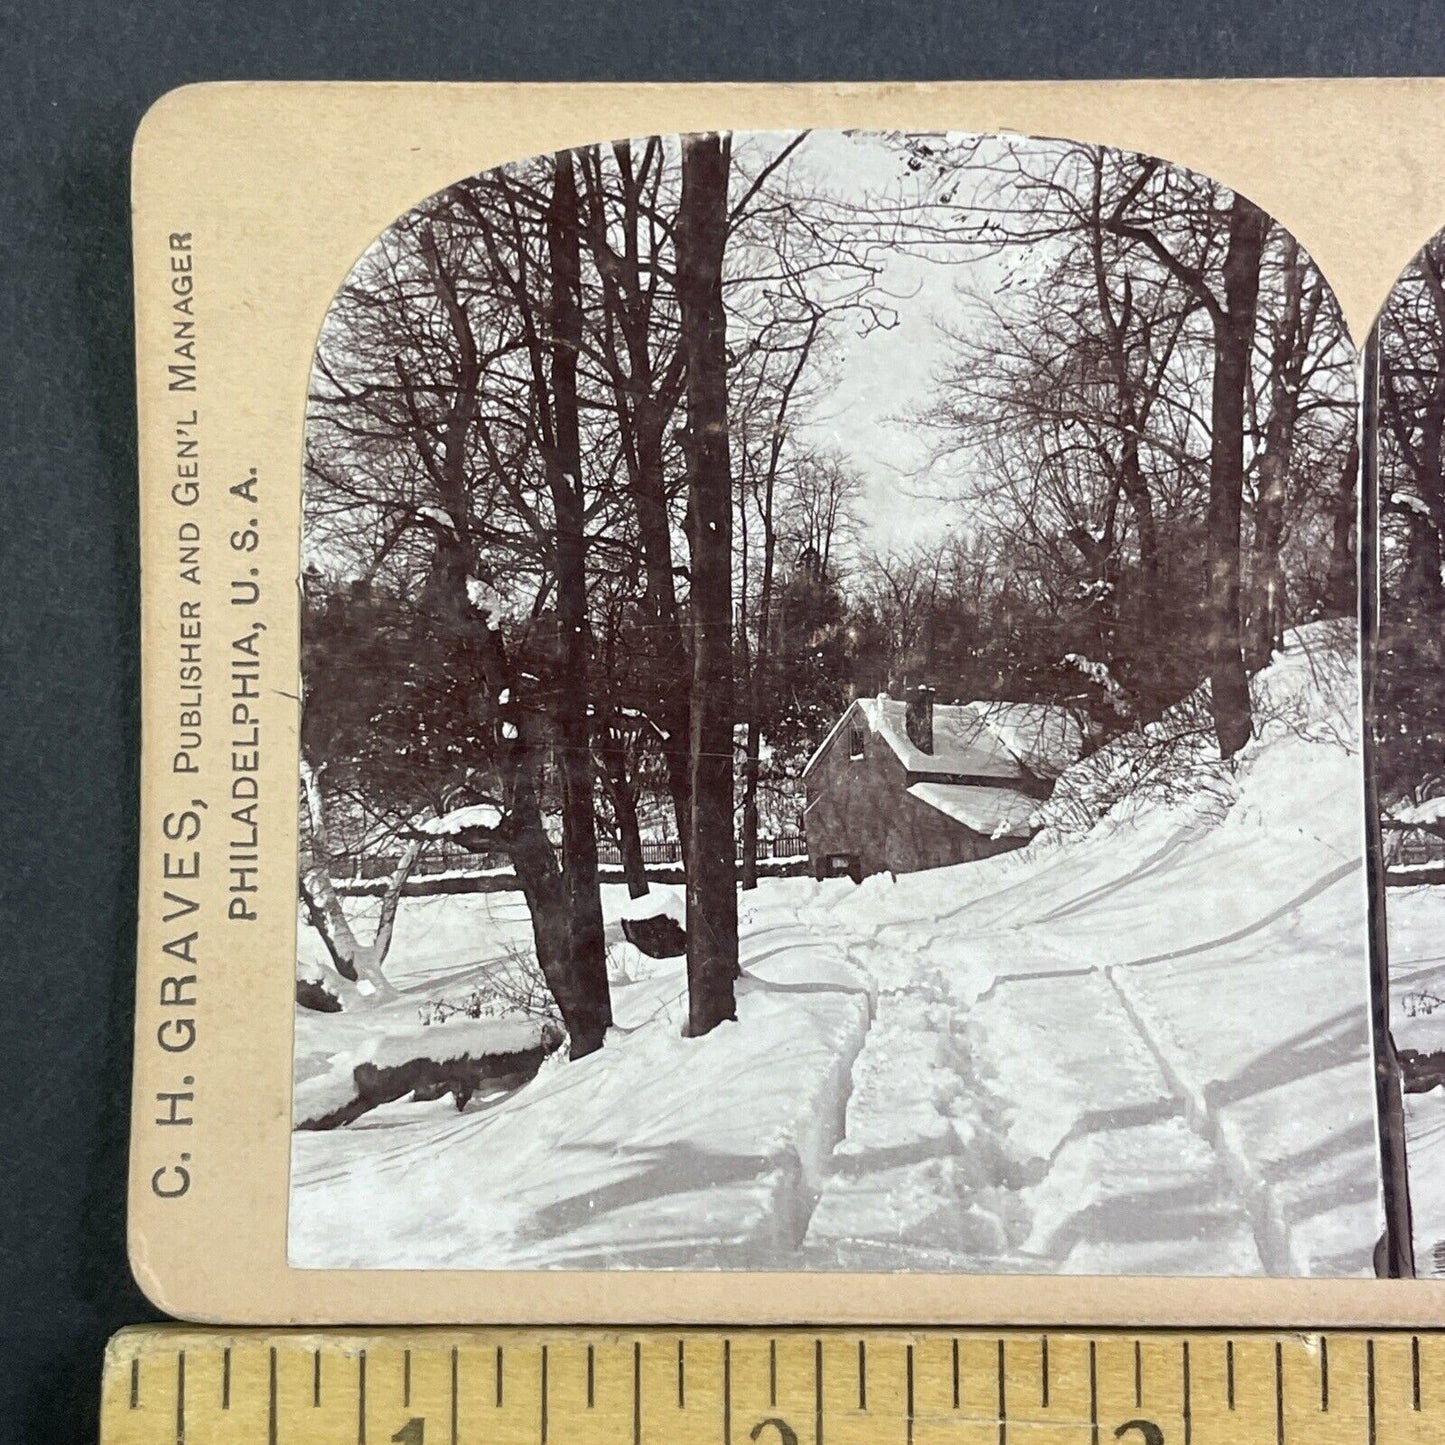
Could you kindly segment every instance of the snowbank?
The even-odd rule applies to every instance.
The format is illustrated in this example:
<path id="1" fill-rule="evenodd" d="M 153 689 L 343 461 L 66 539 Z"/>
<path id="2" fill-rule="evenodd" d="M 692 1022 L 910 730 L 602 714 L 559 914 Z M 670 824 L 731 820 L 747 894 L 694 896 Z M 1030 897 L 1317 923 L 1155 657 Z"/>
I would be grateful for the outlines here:
<path id="1" fill-rule="evenodd" d="M 867 1030 L 868 997 L 864 979 L 846 970 L 834 947 L 818 944 L 815 972 L 800 951 L 787 978 L 773 984 L 747 977 L 739 985 L 739 1020 L 694 1041 L 680 1036 L 686 1012 L 684 967 L 676 965 L 613 992 L 618 1025 L 602 1051 L 573 1063 L 552 1062 L 529 1084 L 493 1107 L 475 1105 L 459 1116 L 445 1103 L 392 1105 L 337 1133 L 294 1135 L 290 1259 L 301 1266 L 361 1268 L 707 1266 L 782 1264 L 795 1254 L 843 1120 L 840 1105 L 849 1068 Z"/>
<path id="2" fill-rule="evenodd" d="M 629 898 L 618 911 L 618 917 L 623 920 L 636 921 L 666 917 L 685 928 L 686 908 L 684 897 L 674 889 L 666 886 L 655 886 L 639 898 Z"/>
<path id="3" fill-rule="evenodd" d="M 357 1070 L 389 1071 L 424 1062 L 439 1066 L 460 1061 L 509 1060 L 532 1052 L 547 1053 L 561 1044 L 562 1032 L 546 1020 L 521 1017 L 455 1018 L 428 1024 L 397 1017 L 395 1011 L 303 1017 L 299 1020 L 292 1118 L 298 1127 L 312 1126 L 336 1116 L 358 1100 L 361 1087 Z"/>

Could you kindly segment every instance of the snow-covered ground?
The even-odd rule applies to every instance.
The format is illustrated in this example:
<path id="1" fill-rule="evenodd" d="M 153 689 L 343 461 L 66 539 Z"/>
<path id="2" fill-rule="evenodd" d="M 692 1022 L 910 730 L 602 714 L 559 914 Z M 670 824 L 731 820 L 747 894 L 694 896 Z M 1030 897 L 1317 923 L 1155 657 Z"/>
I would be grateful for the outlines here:
<path id="1" fill-rule="evenodd" d="M 1392 994 L 1392 1033 L 1398 1048 L 1426 1054 L 1445 1053 L 1445 885 L 1389 889 L 1386 900 Z M 1407 1093 L 1404 1102 L 1417 1274 L 1445 1276 L 1445 1088 L 1445 1084 L 1421 1093 Z"/>
<path id="2" fill-rule="evenodd" d="M 1350 749 L 1353 699 L 1321 696 L 1317 669 L 1296 644 L 1266 679 L 1285 706 L 1236 767 L 1182 797 L 1118 809 L 1086 832 L 1049 827 L 1025 851 L 894 879 L 769 879 L 743 898 L 738 1020 L 694 1041 L 681 1038 L 686 992 L 681 961 L 650 962 L 619 940 L 624 889 L 605 888 L 617 1026 L 603 1050 L 574 1064 L 554 1055 L 528 1085 L 456 1111 L 450 1101 L 389 1103 L 343 1129 L 294 1135 L 290 1257 L 308 1267 L 749 1267 L 1317 1275 L 1368 1274 L 1381 1222 L 1368 1016 L 1359 751 Z M 364 1016 L 315 1015 L 302 1019 L 297 1072 L 322 1070 L 363 1018 L 414 1021 L 435 1000 L 459 996 L 527 940 L 526 914 L 515 893 L 406 899 L 388 972 L 401 997 Z"/>

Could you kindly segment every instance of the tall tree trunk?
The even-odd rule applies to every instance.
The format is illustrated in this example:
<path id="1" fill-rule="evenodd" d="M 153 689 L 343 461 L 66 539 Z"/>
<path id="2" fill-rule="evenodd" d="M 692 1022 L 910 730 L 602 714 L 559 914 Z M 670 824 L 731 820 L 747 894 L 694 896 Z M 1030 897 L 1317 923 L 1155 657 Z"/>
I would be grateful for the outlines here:
<path id="1" fill-rule="evenodd" d="M 1138 560 L 1131 630 L 1134 636 L 1135 668 L 1134 690 L 1140 704 L 1140 716 L 1145 722 L 1155 720 L 1162 712 L 1170 692 L 1167 666 L 1160 654 L 1165 650 L 1159 538 L 1153 503 L 1142 469 L 1137 435 L 1131 433 L 1125 436 L 1120 462 L 1120 484 L 1135 520 Z"/>
<path id="2" fill-rule="evenodd" d="M 689 1034 L 697 1037 L 736 1015 L 734 984 L 737 968 L 737 900 L 733 832 L 733 723 L 731 538 L 732 518 L 726 372 L 726 320 L 722 292 L 722 268 L 727 222 L 729 144 L 715 133 L 685 138 L 676 241 L 677 289 L 686 362 L 688 509 L 693 645 L 690 746 L 691 812 L 687 875 Z"/>
<path id="3" fill-rule="evenodd" d="M 581 338 L 579 222 L 575 177 L 571 153 L 559 153 L 554 160 L 554 191 L 547 224 L 551 287 L 551 373 L 553 441 L 545 459 L 554 512 L 558 618 L 561 630 L 561 674 L 564 685 L 556 690 L 554 709 L 562 785 L 562 846 L 571 972 L 584 1004 L 583 1036 L 571 1040 L 574 1059 L 601 1047 L 611 1016 L 598 876 L 590 688 L 590 655 L 577 375 Z"/>
<path id="4" fill-rule="evenodd" d="M 1251 700 L 1243 650 L 1241 607 L 1241 536 L 1244 472 L 1245 398 L 1254 334 L 1262 254 L 1270 223 L 1268 216 L 1245 197 L 1236 194 L 1229 211 L 1227 248 L 1223 264 L 1223 303 L 1213 309 L 1215 361 L 1211 400 L 1212 429 L 1207 520 L 1207 598 L 1209 677 L 1215 730 L 1221 757 L 1230 758 L 1250 739 L 1252 728 Z"/>
<path id="5" fill-rule="evenodd" d="M 1164 619 L 1159 535 L 1153 500 L 1139 445 L 1163 386 L 1166 367 L 1155 363 L 1148 341 L 1148 326 L 1141 337 L 1130 335 L 1135 323 L 1135 295 L 1128 271 L 1124 271 L 1122 295 L 1117 305 L 1112 293 L 1110 270 L 1104 251 L 1103 154 L 1096 151 L 1090 221 L 1090 242 L 1095 292 L 1111 363 L 1114 407 L 1120 440 L 1116 474 L 1118 484 L 1135 518 L 1138 558 L 1130 629 L 1133 655 L 1129 678 L 1141 721 L 1155 721 L 1172 695 Z M 1182 315 L 1174 324 L 1166 354 L 1171 354 L 1184 323 Z M 1137 371 L 1131 364 L 1131 348 L 1142 349 L 1143 367 Z"/>
<path id="6" fill-rule="evenodd" d="M 576 1059 L 600 1047 L 611 1019 L 604 969 L 600 994 L 596 979 L 579 969 L 572 949 L 568 888 L 541 815 L 539 779 L 542 759 L 532 735 L 534 725 L 521 701 L 519 679 L 499 630 L 490 628 L 472 611 L 469 638 L 488 691 L 496 701 L 494 769 L 503 799 L 503 818 L 495 833 L 470 835 L 465 830 L 455 836 L 459 844 L 476 852 L 499 847 L 507 851 L 529 911 L 538 965 L 569 1035 L 569 1057 Z"/>
<path id="7" fill-rule="evenodd" d="M 665 329 L 657 310 L 655 275 L 646 275 L 640 236 L 651 224 L 645 219 L 644 184 L 634 165 L 630 141 L 614 145 L 622 202 L 620 249 L 615 247 L 611 216 L 602 190 L 600 162 L 592 155 L 583 230 L 598 276 L 611 325 L 602 332 L 609 344 L 600 357 L 608 375 L 635 514 L 644 573 L 646 621 L 657 690 L 648 700 L 648 714 L 661 731 L 660 748 L 684 857 L 690 834 L 690 796 L 688 680 L 690 660 L 676 593 L 664 441 L 681 396 L 684 356 L 680 342 L 665 364 L 653 356 Z M 644 170 L 657 163 L 656 156 L 644 161 Z"/>
<path id="8" fill-rule="evenodd" d="M 757 887 L 757 849 L 759 825 L 758 791 L 760 782 L 763 696 L 771 655 L 771 619 L 778 533 L 774 523 L 774 505 L 788 410 L 811 354 L 822 318 L 815 310 L 795 362 L 782 389 L 771 431 L 760 510 L 763 533 L 763 553 L 756 624 L 757 645 L 749 654 L 744 616 L 742 641 L 747 663 L 747 721 L 744 764 L 742 834 L 742 888 L 749 891 Z M 747 498 L 744 490 L 740 505 L 745 524 Z"/>
<path id="9" fill-rule="evenodd" d="M 736 538 L 738 559 L 737 654 L 741 668 L 746 701 L 746 722 L 741 781 L 742 801 L 739 852 L 739 887 L 746 892 L 757 887 L 758 782 L 760 770 L 761 729 L 760 718 L 760 675 L 767 622 L 766 577 L 755 620 L 748 617 L 751 555 L 747 505 L 748 501 L 746 439 L 741 445 L 744 480 L 738 491 L 738 529 Z M 757 626 L 758 639 L 755 651 L 749 627 Z M 763 513 L 766 527 L 770 512 Z"/>
<path id="10" fill-rule="evenodd" d="M 576 972 L 571 955 L 568 902 L 562 876 L 541 816 L 537 777 L 540 764 L 517 675 L 499 627 L 484 610 L 473 607 L 469 594 L 474 560 L 467 478 L 467 449 L 479 402 L 482 366 L 470 318 L 430 231 L 421 235 L 421 248 L 457 348 L 458 384 L 445 419 L 436 482 L 438 497 L 451 525 L 440 530 L 420 605 L 432 615 L 439 636 L 472 660 L 487 689 L 494 750 L 490 759 L 503 802 L 503 821 L 486 845 L 506 848 L 529 908 L 538 964 L 561 1013 L 574 1058 L 599 1046 L 609 1022 L 605 996 L 599 1003 L 594 980 Z M 538 354 L 533 347 L 534 381 L 539 407 L 546 401 Z"/>
<path id="11" fill-rule="evenodd" d="M 649 892 L 637 806 L 637 789 L 628 773 L 624 746 L 606 746 L 600 753 L 603 775 L 616 824 L 624 878 L 631 898 L 640 898 Z"/>
<path id="12" fill-rule="evenodd" d="M 1255 672 L 1267 665 L 1283 638 L 1285 611 L 1285 579 L 1280 556 L 1284 538 L 1284 515 L 1299 407 L 1307 337 L 1303 311 L 1304 265 L 1293 237 L 1284 242 L 1284 306 L 1276 323 L 1268 383 L 1269 411 L 1258 466 L 1259 477 L 1251 555 L 1250 602 L 1246 624 L 1245 657 L 1247 670 Z"/>
<path id="13" fill-rule="evenodd" d="M 1358 615 L 1360 580 L 1357 559 L 1357 521 L 1360 448 L 1357 440 L 1352 440 L 1332 509 L 1332 535 L 1328 575 L 1326 604 L 1331 614 L 1353 618 Z"/>
<path id="14" fill-rule="evenodd" d="M 537 791 L 538 753 L 522 740 L 522 747 L 513 750 L 507 768 L 498 771 L 505 777 L 505 812 L 497 828 L 462 828 L 452 838 L 462 847 L 475 852 L 506 849 L 531 918 L 534 948 L 545 983 L 557 1005 L 570 1039 L 569 1056 L 575 1058 L 598 1048 L 606 1025 L 598 1023 L 596 997 L 572 965 L 566 884 L 541 817 Z M 520 717 L 520 711 L 508 707 L 503 714 L 509 721 Z"/>
<path id="15" fill-rule="evenodd" d="M 756 890 L 758 878 L 757 860 L 760 819 L 758 797 L 761 768 L 760 758 L 761 728 L 757 716 L 754 712 L 747 721 L 743 775 L 743 800 L 741 826 L 740 886 L 744 890 Z"/>
<path id="16" fill-rule="evenodd" d="M 688 684 L 690 661 L 674 585 L 671 524 L 668 510 L 662 429 L 665 422 L 655 406 L 638 407 L 638 435 L 632 489 L 639 522 L 639 535 L 646 573 L 646 592 L 649 632 L 656 655 L 657 696 L 651 700 L 651 713 L 664 735 L 659 744 L 684 859 L 690 846 L 692 782 L 689 759 L 690 711 Z"/>

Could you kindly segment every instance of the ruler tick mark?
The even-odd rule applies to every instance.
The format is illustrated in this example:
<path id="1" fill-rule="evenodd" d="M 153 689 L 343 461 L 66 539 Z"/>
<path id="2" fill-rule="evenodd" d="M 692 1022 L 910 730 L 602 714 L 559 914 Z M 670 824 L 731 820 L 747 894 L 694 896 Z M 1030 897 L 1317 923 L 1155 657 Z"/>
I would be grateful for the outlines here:
<path id="1" fill-rule="evenodd" d="M 859 1411 L 867 1411 L 866 1358 L 866 1347 L 864 1339 L 859 1339 L 858 1344 L 858 1383 Z"/>
<path id="2" fill-rule="evenodd" d="M 960 1342 L 956 1335 L 952 1341 L 952 1408 L 958 1410 L 961 1406 Z"/>
<path id="3" fill-rule="evenodd" d="M 1328 1412 L 1330 1408 L 1329 1399 L 1329 1364 L 1328 1341 L 1325 1337 L 1320 1338 L 1320 1377 L 1321 1387 L 1320 1408 L 1322 1412 Z"/>
<path id="4" fill-rule="evenodd" d="M 770 1339 L 769 1346 L 769 1400 L 770 1406 L 776 1406 L 777 1400 L 777 1360 L 776 1339 Z"/>
<path id="5" fill-rule="evenodd" d="M 1001 1336 L 997 1342 L 997 1409 L 999 1425 L 999 1445 L 1007 1445 L 1007 1407 L 1005 1341 Z"/>
<path id="6" fill-rule="evenodd" d="M 223 1351 L 222 1366 L 222 1385 L 221 1408 L 229 1411 L 230 1405 L 232 1352 L 230 1347 L 226 1347 Z"/>
<path id="7" fill-rule="evenodd" d="M 595 1407 L 595 1350 L 593 1345 L 589 1344 L 587 1348 L 586 1361 L 586 1406 L 590 1409 Z"/>
<path id="8" fill-rule="evenodd" d="M 450 1390 L 450 1445 L 458 1445 L 459 1431 L 459 1348 L 454 1346 L 451 1353 Z"/>
<path id="9" fill-rule="evenodd" d="M 186 1352 L 180 1349 L 177 1356 L 177 1393 L 176 1416 L 176 1445 L 185 1445 L 186 1435 L 185 1402 L 186 1372 Z"/>
<path id="10" fill-rule="evenodd" d="M 366 1445 L 366 1377 L 367 1357 L 365 1349 L 358 1353 L 358 1420 L 357 1437 L 358 1445 Z M 320 1355 L 318 1350 L 316 1356 L 317 1366 L 318 1394 L 317 1402 L 319 1405 L 319 1377 Z"/>
<path id="11" fill-rule="evenodd" d="M 723 1342 L 723 1435 L 724 1445 L 731 1445 L 731 1342 L 726 1337 Z"/>
<path id="12" fill-rule="evenodd" d="M 1277 1445 L 1285 1445 L 1285 1418 L 1282 1343 L 1276 1341 L 1274 1351 L 1274 1380 L 1276 1411 L 1276 1437 Z"/>
<path id="13" fill-rule="evenodd" d="M 1375 1445 L 1377 1435 L 1376 1400 L 1375 1344 L 1373 1339 L 1367 1339 L 1365 1348 L 1366 1360 L 1367 1431 L 1368 1445 Z"/>
<path id="14" fill-rule="evenodd" d="M 1232 1411 L 1236 1408 L 1235 1401 L 1235 1367 L 1234 1342 L 1230 1339 L 1226 1344 L 1226 1388 L 1227 1408 Z"/>
<path id="15" fill-rule="evenodd" d="M 1049 1363 L 1049 1338 L 1046 1334 L 1041 1337 L 1041 1406 L 1045 1409 L 1049 1408 L 1050 1388 Z"/>
<path id="16" fill-rule="evenodd" d="M 910 1343 L 906 1348 L 906 1437 L 908 1445 L 912 1445 L 914 1434 L 915 1409 L 914 1374 L 914 1346 Z"/>
<path id="17" fill-rule="evenodd" d="M 681 1410 L 686 1408 L 685 1354 L 685 1341 L 679 1337 L 677 1344 L 677 1384 L 678 1408 Z"/>
<path id="18" fill-rule="evenodd" d="M 815 1341 L 814 1361 L 815 1375 L 815 1445 L 824 1445 L 824 1393 L 823 1370 L 823 1340 L 819 1336 Z"/>
<path id="19" fill-rule="evenodd" d="M 278 1445 L 278 1399 L 277 1376 L 277 1352 L 274 1346 L 269 1350 L 268 1384 L 268 1445 Z"/>
<path id="20" fill-rule="evenodd" d="M 139 1407 L 139 1357 L 132 1359 L 130 1369 L 130 1385 L 129 1408 L 133 1410 Z"/>
<path id="21" fill-rule="evenodd" d="M 1420 1342 L 1418 1335 L 1412 1335 L 1411 1340 L 1412 1398 L 1412 1409 L 1416 1412 L 1421 1410 Z"/>
<path id="22" fill-rule="evenodd" d="M 641 1373 L 641 1343 L 635 1341 L 633 1355 L 633 1445 L 641 1445 L 642 1435 L 642 1396 Z"/>
<path id="23" fill-rule="evenodd" d="M 1136 1339 L 1133 1343 L 1134 1377 L 1134 1395 L 1136 1408 L 1141 1408 L 1143 1403 L 1142 1347 L 1140 1341 Z"/>
<path id="24" fill-rule="evenodd" d="M 1184 1445 L 1191 1445 L 1192 1439 L 1191 1363 L 1189 1342 L 1185 1340 L 1182 1344 L 1182 1412 Z"/>
<path id="25" fill-rule="evenodd" d="M 403 1408 L 410 1407 L 411 1391 L 411 1349 L 405 1349 L 403 1356 Z"/>
<path id="26" fill-rule="evenodd" d="M 1089 1377 L 1091 1445 L 1098 1445 L 1100 1436 L 1098 1402 L 1097 1354 L 1095 1341 L 1089 1340 Z"/>
<path id="27" fill-rule="evenodd" d="M 548 1437 L 548 1369 L 549 1363 L 548 1346 L 544 1344 L 541 1348 L 540 1367 L 540 1435 L 541 1445 L 546 1445 Z"/>
<path id="28" fill-rule="evenodd" d="M 313 1407 L 319 1407 L 321 1403 L 321 1355 L 319 1349 L 313 1352 Z"/>
<path id="29" fill-rule="evenodd" d="M 504 1375 L 503 1346 L 497 1345 L 495 1355 L 495 1403 L 497 1408 L 502 1408 L 504 1399 Z"/>

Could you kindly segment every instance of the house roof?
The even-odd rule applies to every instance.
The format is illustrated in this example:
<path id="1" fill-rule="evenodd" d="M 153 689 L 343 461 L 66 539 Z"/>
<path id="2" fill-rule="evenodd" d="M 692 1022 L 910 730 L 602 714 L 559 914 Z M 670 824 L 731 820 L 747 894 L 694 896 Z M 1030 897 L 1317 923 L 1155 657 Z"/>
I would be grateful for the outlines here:
<path id="1" fill-rule="evenodd" d="M 978 712 L 985 726 L 997 735 L 1031 773 L 1053 780 L 1080 758 L 1083 747 L 1083 732 L 1076 714 L 1068 708 L 1046 704 L 987 701 L 969 705 Z"/>
<path id="2" fill-rule="evenodd" d="M 861 718 L 874 736 L 882 737 L 909 773 L 938 777 L 992 778 L 1004 782 L 1030 775 L 1053 779 L 1078 758 L 1082 747 L 1082 731 L 1069 710 L 1044 704 L 981 701 L 962 704 L 935 704 L 933 710 L 933 751 L 926 754 L 913 745 L 906 732 L 906 702 L 881 695 L 875 698 L 858 699 L 845 711 L 804 767 L 805 776 L 853 716 Z"/>
<path id="3" fill-rule="evenodd" d="M 965 785 L 936 782 L 922 782 L 911 785 L 907 790 L 910 795 L 987 838 L 1029 838 L 1036 830 L 1031 821 L 1040 807 L 1038 800 L 1006 787 Z"/>

